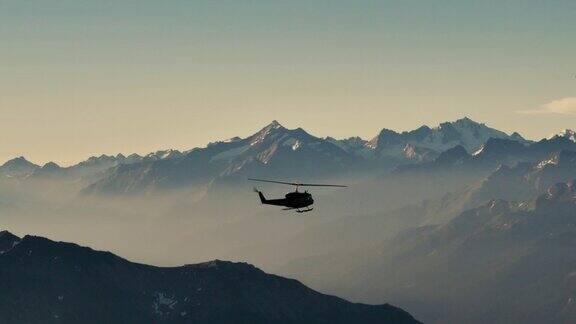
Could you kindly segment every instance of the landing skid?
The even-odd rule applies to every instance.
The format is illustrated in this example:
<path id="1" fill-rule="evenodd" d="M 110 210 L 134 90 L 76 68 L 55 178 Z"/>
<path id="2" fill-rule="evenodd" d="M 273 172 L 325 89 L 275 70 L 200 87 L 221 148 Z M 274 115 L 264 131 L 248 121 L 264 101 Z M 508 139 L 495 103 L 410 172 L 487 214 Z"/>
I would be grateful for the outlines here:
<path id="1" fill-rule="evenodd" d="M 308 212 L 313 210 L 313 208 L 309 208 L 304 210 L 297 209 L 296 212 L 301 213 Z"/>

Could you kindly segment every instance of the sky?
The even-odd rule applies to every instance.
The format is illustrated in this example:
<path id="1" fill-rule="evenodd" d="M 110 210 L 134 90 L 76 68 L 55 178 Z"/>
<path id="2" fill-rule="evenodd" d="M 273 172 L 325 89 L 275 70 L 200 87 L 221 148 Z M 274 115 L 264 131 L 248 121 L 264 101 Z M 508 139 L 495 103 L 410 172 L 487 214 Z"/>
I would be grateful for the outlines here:
<path id="1" fill-rule="evenodd" d="M 289 128 L 302 127 L 317 136 L 373 138 L 382 128 L 409 130 L 424 124 L 432 126 L 466 116 L 507 132 L 517 131 L 534 140 L 576 125 L 576 1 L 499 0 L 473 1 L 457 0 L 351 1 L 163 0 L 0 0 L 0 162 L 22 155 L 40 164 L 51 160 L 66 166 L 96 154 L 145 153 L 165 148 L 188 149 L 235 136 L 247 136 L 275 119 Z"/>

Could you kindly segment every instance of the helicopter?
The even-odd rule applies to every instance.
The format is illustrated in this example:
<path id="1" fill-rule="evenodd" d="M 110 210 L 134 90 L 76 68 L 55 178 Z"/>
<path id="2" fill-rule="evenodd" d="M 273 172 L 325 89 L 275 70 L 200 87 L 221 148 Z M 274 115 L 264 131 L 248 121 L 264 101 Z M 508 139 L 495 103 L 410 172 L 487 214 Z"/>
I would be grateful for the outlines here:
<path id="1" fill-rule="evenodd" d="M 286 207 L 282 210 L 294 210 L 299 213 L 308 212 L 314 210 L 310 206 L 315 202 L 311 194 L 306 191 L 302 192 L 298 191 L 298 187 L 348 187 L 344 185 L 320 184 L 290 182 L 288 182 L 262 179 L 248 178 L 248 180 L 253 181 L 273 183 L 296 186 L 295 191 L 287 193 L 283 199 L 266 199 L 263 193 L 255 187 L 253 191 L 258 192 L 261 203 L 264 204 Z M 308 209 L 301 209 L 306 208 Z"/>

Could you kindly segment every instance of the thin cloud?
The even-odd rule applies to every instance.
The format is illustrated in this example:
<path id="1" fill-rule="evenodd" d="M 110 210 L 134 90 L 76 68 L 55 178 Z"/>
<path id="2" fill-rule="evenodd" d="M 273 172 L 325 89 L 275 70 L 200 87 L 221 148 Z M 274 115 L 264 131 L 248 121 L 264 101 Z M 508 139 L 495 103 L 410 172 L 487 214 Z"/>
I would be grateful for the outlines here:
<path id="1" fill-rule="evenodd" d="M 568 97 L 552 101 L 543 105 L 539 109 L 529 110 L 525 110 L 517 111 L 517 113 L 528 114 L 551 114 L 572 115 L 576 115 L 576 97 Z"/>

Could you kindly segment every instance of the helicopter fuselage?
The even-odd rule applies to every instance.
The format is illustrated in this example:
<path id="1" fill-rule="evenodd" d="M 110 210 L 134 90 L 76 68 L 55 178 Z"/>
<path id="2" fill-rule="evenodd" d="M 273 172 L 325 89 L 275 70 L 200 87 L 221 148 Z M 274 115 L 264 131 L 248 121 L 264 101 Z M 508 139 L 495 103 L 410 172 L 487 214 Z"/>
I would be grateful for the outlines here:
<path id="1" fill-rule="evenodd" d="M 274 205 L 278 206 L 282 206 L 293 209 L 303 208 L 312 205 L 314 201 L 311 194 L 307 192 L 302 192 L 296 191 L 287 193 L 283 199 L 266 199 L 262 193 L 262 192 L 258 191 L 260 198 L 262 204 Z"/>

